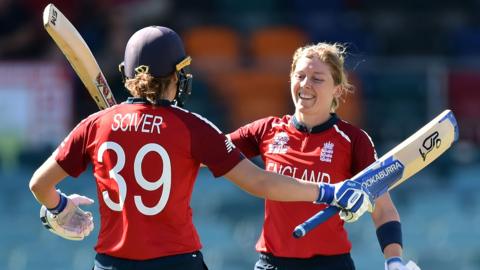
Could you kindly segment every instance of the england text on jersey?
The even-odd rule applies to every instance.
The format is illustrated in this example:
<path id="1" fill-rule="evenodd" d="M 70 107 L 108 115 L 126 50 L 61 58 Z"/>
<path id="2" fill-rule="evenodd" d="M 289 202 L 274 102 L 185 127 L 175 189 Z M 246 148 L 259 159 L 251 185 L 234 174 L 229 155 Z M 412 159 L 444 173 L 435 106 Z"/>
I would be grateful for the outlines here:
<path id="1" fill-rule="evenodd" d="M 329 183 L 331 182 L 330 175 L 327 173 L 319 171 L 306 169 L 302 170 L 294 166 L 288 165 L 284 165 L 276 162 L 268 161 L 265 167 L 267 171 L 271 171 L 280 174 L 288 176 L 306 181 L 315 182 L 322 182 Z"/>

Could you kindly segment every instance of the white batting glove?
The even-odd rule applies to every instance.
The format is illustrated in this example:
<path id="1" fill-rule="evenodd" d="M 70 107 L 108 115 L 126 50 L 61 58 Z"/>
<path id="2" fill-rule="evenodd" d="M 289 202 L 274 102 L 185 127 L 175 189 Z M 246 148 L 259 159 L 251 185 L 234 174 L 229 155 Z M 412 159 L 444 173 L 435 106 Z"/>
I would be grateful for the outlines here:
<path id="1" fill-rule="evenodd" d="M 400 258 L 402 257 L 390 257 L 392 258 L 388 258 L 385 262 L 385 270 L 421 270 L 416 264 L 415 262 L 411 261 L 410 261 L 406 264 L 404 264 L 402 259 Z"/>
<path id="2" fill-rule="evenodd" d="M 62 196 L 67 200 L 65 208 L 60 212 L 55 214 L 50 211 L 43 205 L 40 210 L 40 218 L 44 226 L 53 233 L 63 238 L 70 240 L 83 240 L 94 228 L 92 212 L 86 212 L 79 208 L 79 205 L 88 205 L 93 203 L 94 201 L 87 197 L 76 194 L 72 194 L 68 196 L 60 192 L 60 196 Z"/>
<path id="3" fill-rule="evenodd" d="M 326 203 L 341 208 L 341 210 L 339 214 L 340 218 L 346 222 L 354 222 L 367 211 L 373 211 L 373 200 L 367 190 L 363 188 L 360 183 L 351 180 L 347 180 L 342 182 L 334 184 L 326 184 L 324 183 L 320 184 L 320 194 L 317 203 Z"/>

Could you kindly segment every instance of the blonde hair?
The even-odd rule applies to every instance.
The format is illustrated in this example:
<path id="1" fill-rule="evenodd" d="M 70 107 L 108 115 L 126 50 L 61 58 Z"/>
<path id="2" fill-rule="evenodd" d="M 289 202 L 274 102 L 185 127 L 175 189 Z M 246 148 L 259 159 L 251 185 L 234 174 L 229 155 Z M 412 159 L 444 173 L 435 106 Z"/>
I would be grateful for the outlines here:
<path id="1" fill-rule="evenodd" d="M 147 99 L 150 103 L 155 104 L 164 97 L 167 88 L 172 80 L 172 76 L 162 77 L 154 77 L 150 74 L 145 72 L 139 72 L 141 73 L 136 73 L 135 77 L 131 79 L 126 79 L 125 83 L 125 87 L 129 90 L 130 94 L 135 97 L 139 97 Z"/>
<path id="2" fill-rule="evenodd" d="M 296 50 L 293 56 L 290 75 L 292 75 L 295 70 L 298 60 L 302 57 L 312 58 L 316 56 L 323 62 L 329 66 L 335 86 L 340 86 L 340 91 L 339 95 L 334 97 L 331 106 L 331 111 L 335 112 L 340 105 L 340 101 L 344 101 L 344 96 L 349 93 L 353 93 L 354 87 L 348 80 L 346 72 L 344 68 L 344 60 L 346 53 L 346 46 L 336 43 L 331 44 L 329 43 L 322 42 L 317 44 L 301 47 Z"/>

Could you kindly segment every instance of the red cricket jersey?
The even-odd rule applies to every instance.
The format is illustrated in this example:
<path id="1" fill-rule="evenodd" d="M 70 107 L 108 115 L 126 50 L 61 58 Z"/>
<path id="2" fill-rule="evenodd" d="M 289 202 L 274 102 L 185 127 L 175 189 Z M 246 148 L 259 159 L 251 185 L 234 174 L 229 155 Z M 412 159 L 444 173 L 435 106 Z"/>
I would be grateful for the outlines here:
<path id="1" fill-rule="evenodd" d="M 266 170 L 308 181 L 317 182 L 337 183 L 349 178 L 376 160 L 376 155 L 372 141 L 364 131 L 338 118 L 334 113 L 327 122 L 308 131 L 292 116 L 264 118 L 244 126 L 229 135 L 232 141 L 248 158 L 261 154 Z M 279 257 L 302 258 L 308 258 L 317 255 L 327 255 L 342 254 L 350 252 L 351 246 L 343 226 L 344 222 L 336 215 L 312 231 L 303 238 L 295 239 L 292 235 L 294 228 L 326 206 L 303 202 L 282 202 L 265 200 L 265 213 L 263 230 L 256 245 L 257 252 L 267 252 Z"/>
<path id="2" fill-rule="evenodd" d="M 223 175 L 239 163 L 243 156 L 219 129 L 200 116 L 168 104 L 153 106 L 140 99 L 131 99 L 124 103 L 89 116 L 77 126 L 57 149 L 56 159 L 59 165 L 70 175 L 76 177 L 84 171 L 88 163 L 92 162 L 94 175 L 96 180 L 101 223 L 99 235 L 95 250 L 99 253 L 121 258 L 142 260 L 195 251 L 201 248 L 200 240 L 192 221 L 192 211 L 190 203 L 193 186 L 201 163 L 206 164 L 216 177 Z"/>

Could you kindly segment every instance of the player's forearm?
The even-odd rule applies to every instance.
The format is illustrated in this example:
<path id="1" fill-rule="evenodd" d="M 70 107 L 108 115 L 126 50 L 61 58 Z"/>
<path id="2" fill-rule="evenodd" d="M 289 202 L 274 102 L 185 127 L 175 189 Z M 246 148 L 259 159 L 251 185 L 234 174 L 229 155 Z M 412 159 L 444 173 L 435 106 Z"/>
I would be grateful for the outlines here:
<path id="1" fill-rule="evenodd" d="M 244 159 L 229 172 L 224 176 L 233 182 L 245 191 L 255 196 L 272 200 L 283 201 L 305 201 L 314 202 L 318 197 L 318 186 L 314 183 L 300 182 L 288 177 L 270 172 L 264 171 L 256 166 L 247 159 Z"/>
<path id="2" fill-rule="evenodd" d="M 377 199 L 376 204 L 375 210 L 372 214 L 372 218 L 375 225 L 377 229 L 377 238 L 379 235 L 378 231 L 381 226 L 391 224 L 391 222 L 397 222 L 398 226 L 398 230 L 392 231 L 392 228 L 396 228 L 396 224 L 392 224 L 387 231 L 386 228 L 380 229 L 383 233 L 379 234 L 384 238 L 390 239 L 389 241 L 393 240 L 389 238 L 398 238 L 399 242 L 401 242 L 401 235 L 400 222 L 399 224 L 400 218 L 398 212 L 395 207 L 388 192 L 383 195 Z M 402 246 L 398 243 L 391 243 L 383 247 L 383 253 L 385 258 L 398 257 L 402 257 Z"/>
<path id="3" fill-rule="evenodd" d="M 372 214 L 372 218 L 376 228 L 380 227 L 381 225 L 386 223 L 390 221 L 400 221 L 400 218 L 397 210 L 392 201 L 390 196 L 388 192 L 378 198 L 376 201 L 374 210 Z"/>
<path id="4" fill-rule="evenodd" d="M 67 174 L 63 170 L 57 163 L 53 157 L 49 157 L 37 170 L 33 175 L 29 183 L 29 187 L 34 196 L 40 204 L 44 205 L 48 208 L 54 208 L 58 203 L 60 199 L 55 187 L 57 183 L 63 179 Z"/>
<path id="5" fill-rule="evenodd" d="M 46 207 L 50 209 L 56 207 L 60 201 L 60 197 L 55 188 L 51 188 L 43 190 L 44 189 L 40 189 L 33 187 L 31 190 L 34 196 L 39 203 L 46 206 Z"/>
<path id="6" fill-rule="evenodd" d="M 31 191 L 34 196 L 39 203 L 46 206 L 48 208 L 53 208 L 59 203 L 60 197 L 56 190 L 54 185 L 49 185 L 47 180 L 46 182 L 43 177 L 46 177 L 42 173 L 37 170 L 34 175 L 33 175 L 29 185 Z"/>
<path id="7" fill-rule="evenodd" d="M 302 181 L 298 181 L 289 177 L 266 171 L 262 171 L 260 174 L 258 184 L 263 186 L 260 188 L 264 193 L 265 197 L 271 200 L 282 201 L 305 201 L 312 202 L 318 199 L 319 191 L 318 185 L 314 183 Z"/>
<path id="8" fill-rule="evenodd" d="M 402 257 L 403 250 L 401 246 L 400 245 L 396 243 L 392 243 L 385 247 L 384 252 L 383 250 L 384 256 L 384 258 L 398 257 Z"/>

